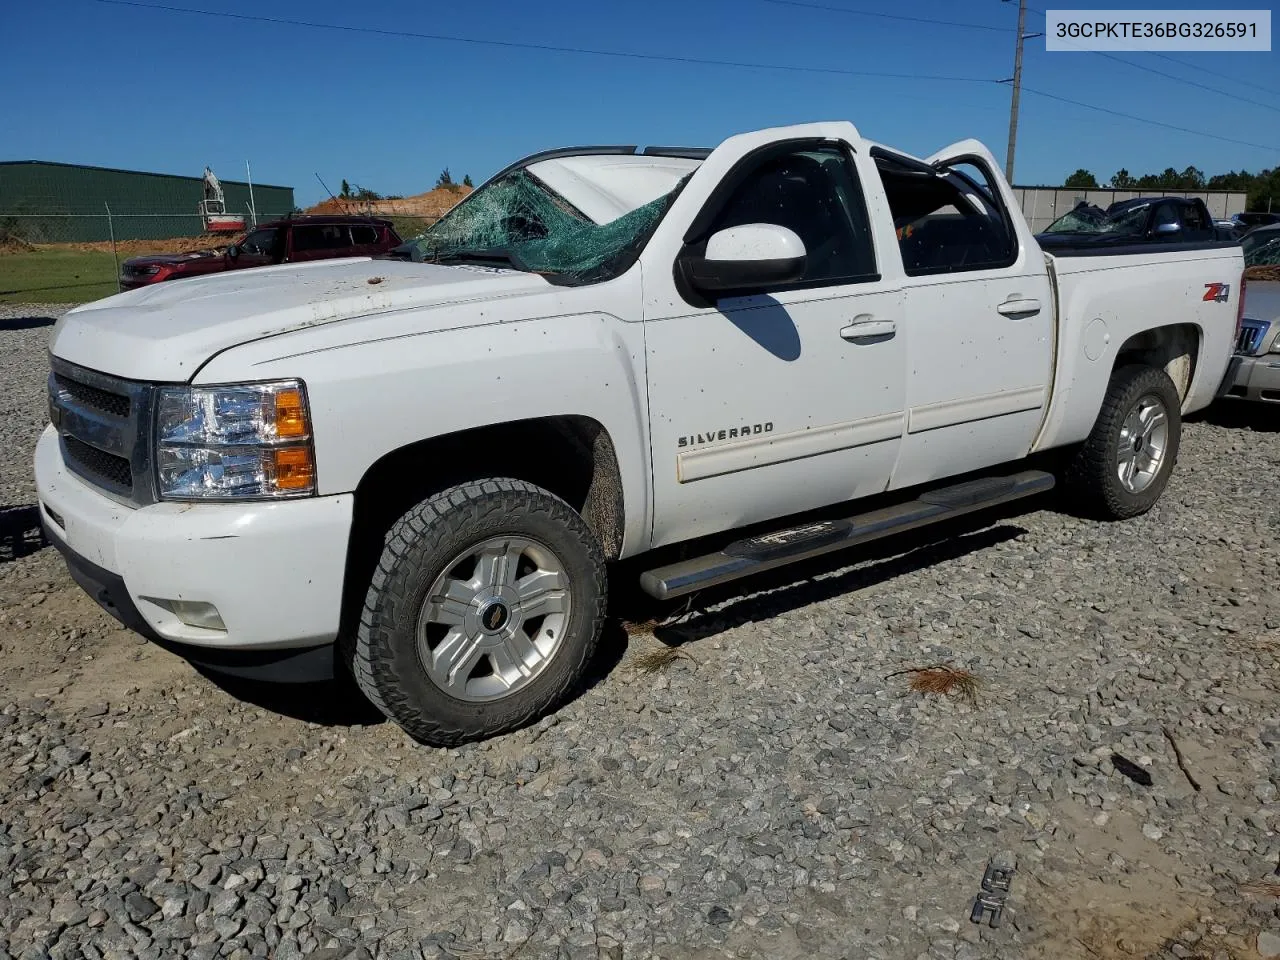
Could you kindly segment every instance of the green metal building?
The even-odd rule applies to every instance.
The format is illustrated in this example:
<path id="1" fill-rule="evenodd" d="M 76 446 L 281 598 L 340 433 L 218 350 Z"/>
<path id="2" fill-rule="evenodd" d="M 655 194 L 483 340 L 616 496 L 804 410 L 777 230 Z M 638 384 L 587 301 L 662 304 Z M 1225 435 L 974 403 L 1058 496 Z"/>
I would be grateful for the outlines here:
<path id="1" fill-rule="evenodd" d="M 116 239 L 152 239 L 199 236 L 204 228 L 198 206 L 203 197 L 203 178 L 33 160 L 29 161 L 0 161 L 0 235 L 7 233 L 37 243 L 102 241 L 110 239 L 112 228 Z M 287 215 L 294 210 L 293 188 L 253 183 L 252 190 L 259 222 Z M 250 218 L 250 187 L 246 182 L 222 181 L 227 212 Z"/>

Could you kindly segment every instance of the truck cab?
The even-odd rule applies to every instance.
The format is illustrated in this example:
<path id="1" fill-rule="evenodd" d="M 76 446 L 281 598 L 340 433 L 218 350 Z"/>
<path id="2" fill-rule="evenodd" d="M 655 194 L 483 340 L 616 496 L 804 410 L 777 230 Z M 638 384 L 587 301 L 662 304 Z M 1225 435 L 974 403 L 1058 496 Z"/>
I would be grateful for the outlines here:
<path id="1" fill-rule="evenodd" d="M 684 596 L 764 570 L 1066 485 L 1078 507 L 1106 520 L 1138 516 L 1160 498 L 1178 457 L 1181 417 L 1213 400 L 1237 335 L 1243 264 L 1238 246 L 1209 242 L 1041 251 L 987 147 L 968 139 L 922 159 L 868 140 L 843 121 L 741 133 L 713 149 L 593 147 L 539 153 L 502 170 L 391 258 L 285 263 L 135 291 L 79 308 L 58 321 L 51 343 L 50 422 L 36 449 L 36 483 L 47 533 L 87 590 L 142 633 L 208 668 L 287 680 L 346 669 L 369 699 L 419 741 L 446 746 L 514 729 L 555 708 L 582 680 L 601 636 L 615 560 L 643 557 L 639 586 L 660 600 Z M 1026 459 L 1052 450 L 1063 467 L 1054 473 Z"/>

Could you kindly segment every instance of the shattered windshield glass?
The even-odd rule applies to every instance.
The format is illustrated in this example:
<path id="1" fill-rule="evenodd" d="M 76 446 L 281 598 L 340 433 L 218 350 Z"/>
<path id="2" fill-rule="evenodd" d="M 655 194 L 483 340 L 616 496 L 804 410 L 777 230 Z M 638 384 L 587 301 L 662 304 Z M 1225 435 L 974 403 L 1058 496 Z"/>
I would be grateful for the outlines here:
<path id="1" fill-rule="evenodd" d="M 1122 236 L 1138 236 L 1142 234 L 1145 225 L 1149 203 L 1126 208 L 1111 215 L 1098 207 L 1082 203 L 1071 211 L 1053 222 L 1046 228 L 1045 233 L 1092 234 Z"/>
<path id="2" fill-rule="evenodd" d="M 596 282 L 617 275 L 630 266 L 687 179 L 680 180 L 675 189 L 605 224 L 595 223 L 526 170 L 520 168 L 484 185 L 403 248 L 414 261 L 440 263 L 483 263 L 542 274 L 554 282 L 573 284 Z"/>
<path id="3" fill-rule="evenodd" d="M 1257 230 L 1247 236 L 1241 241 L 1246 267 L 1280 265 L 1280 228 L 1274 229 Z"/>

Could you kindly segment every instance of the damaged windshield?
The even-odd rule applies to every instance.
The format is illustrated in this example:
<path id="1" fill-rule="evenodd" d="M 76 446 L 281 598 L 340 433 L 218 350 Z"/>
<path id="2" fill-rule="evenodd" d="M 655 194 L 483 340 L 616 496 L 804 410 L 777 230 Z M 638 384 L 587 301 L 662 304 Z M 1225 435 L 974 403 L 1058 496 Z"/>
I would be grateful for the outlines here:
<path id="1" fill-rule="evenodd" d="M 1110 213 L 1090 204 L 1082 203 L 1071 211 L 1056 220 L 1045 229 L 1045 233 L 1088 234 L 1123 236 L 1139 236 L 1143 235 L 1150 203 L 1127 207 L 1114 213 Z"/>
<path id="2" fill-rule="evenodd" d="M 578 284 L 597 282 L 620 274 L 632 264 L 688 177 L 682 177 L 672 190 L 605 223 L 597 223 L 526 169 L 517 169 L 482 186 L 417 237 L 407 242 L 398 252 L 417 262 L 448 263 L 481 263 L 542 274 L 555 283 Z"/>
<path id="3" fill-rule="evenodd" d="M 1280 228 L 1270 228 L 1251 232 L 1241 241 L 1246 267 L 1280 265 Z"/>

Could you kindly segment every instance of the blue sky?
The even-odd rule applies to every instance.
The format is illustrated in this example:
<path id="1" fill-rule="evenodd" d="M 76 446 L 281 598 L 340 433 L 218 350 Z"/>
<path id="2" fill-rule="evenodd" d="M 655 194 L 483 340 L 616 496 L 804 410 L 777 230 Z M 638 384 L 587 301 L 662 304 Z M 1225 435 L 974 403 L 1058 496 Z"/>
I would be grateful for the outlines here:
<path id="1" fill-rule="evenodd" d="M 614 142 L 711 145 L 741 130 L 805 120 L 850 119 L 868 136 L 922 155 L 959 138 L 977 136 L 1004 158 L 1010 94 L 1005 85 L 915 80 L 921 74 L 997 79 L 1011 75 L 1016 4 L 989 0 L 808 0 L 816 4 L 989 25 L 1000 30 L 976 30 L 864 17 L 757 0 L 483 0 L 450 4 L 421 0 L 255 0 L 161 0 L 173 5 L 373 28 L 668 55 L 904 74 L 913 79 L 883 79 L 631 60 L 322 30 L 109 5 L 95 0 L 13 1 L 0 20 L 0 159 L 43 159 L 196 175 L 209 163 L 223 179 L 242 179 L 247 158 L 257 182 L 292 185 L 302 205 L 322 198 L 316 172 L 336 191 L 342 178 L 385 193 L 413 194 L 429 188 L 442 168 L 480 180 L 519 155 L 552 146 Z M 1119 54 L 1125 59 L 1228 91 L 1241 100 L 1191 87 L 1086 53 L 1047 53 L 1038 38 L 1028 41 L 1023 80 L 1028 87 L 1209 133 L 1280 148 L 1280 96 L 1246 84 L 1280 90 L 1280 53 L 1179 53 L 1177 63 L 1141 53 Z M 1024 93 L 1015 180 L 1023 184 L 1056 184 L 1079 166 L 1104 180 L 1121 166 L 1136 174 L 1193 164 L 1209 173 L 1277 166 L 1280 152 L 1142 125 Z M 1028 32 L 1041 31 L 1044 18 L 1029 13 Z M 1032 0 L 1032 7 L 1060 6 L 1052 0 Z"/>

